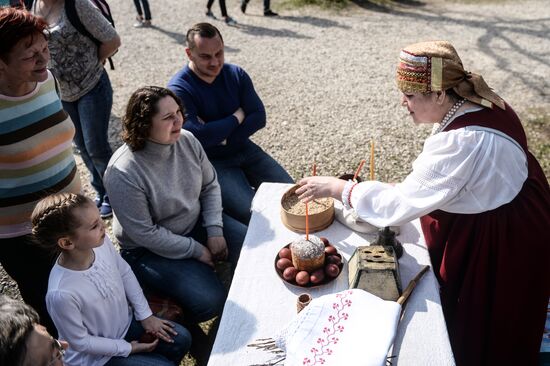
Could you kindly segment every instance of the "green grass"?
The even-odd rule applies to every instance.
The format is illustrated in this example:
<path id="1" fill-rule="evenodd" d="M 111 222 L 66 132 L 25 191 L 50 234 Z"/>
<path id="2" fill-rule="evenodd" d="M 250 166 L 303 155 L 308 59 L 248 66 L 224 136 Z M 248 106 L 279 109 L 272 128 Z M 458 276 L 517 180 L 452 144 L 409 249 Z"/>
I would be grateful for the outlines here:
<path id="1" fill-rule="evenodd" d="M 547 178 L 550 177 L 550 108 L 539 107 L 537 108 L 531 108 L 520 115 L 527 135 L 529 149 L 539 162 Z"/>

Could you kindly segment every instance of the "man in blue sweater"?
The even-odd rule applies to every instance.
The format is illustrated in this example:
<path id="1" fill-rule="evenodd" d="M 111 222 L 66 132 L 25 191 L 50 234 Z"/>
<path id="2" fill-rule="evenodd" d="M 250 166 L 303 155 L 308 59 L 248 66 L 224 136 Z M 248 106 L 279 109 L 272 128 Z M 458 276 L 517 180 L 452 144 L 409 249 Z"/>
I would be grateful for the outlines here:
<path id="1" fill-rule="evenodd" d="M 221 188 L 223 206 L 226 213 L 244 224 L 248 224 L 252 199 L 258 186 L 264 182 L 272 182 L 293 183 L 292 177 L 271 157 L 248 138 L 266 125 L 266 115 L 264 105 L 255 91 L 251 79 L 243 69 L 235 65 L 224 63 L 224 45 L 222 37 L 218 29 L 208 23 L 198 23 L 188 30 L 186 52 L 190 62 L 169 81 L 168 88 L 181 98 L 187 110 L 184 128 L 190 131 L 200 141 L 216 171 Z"/>

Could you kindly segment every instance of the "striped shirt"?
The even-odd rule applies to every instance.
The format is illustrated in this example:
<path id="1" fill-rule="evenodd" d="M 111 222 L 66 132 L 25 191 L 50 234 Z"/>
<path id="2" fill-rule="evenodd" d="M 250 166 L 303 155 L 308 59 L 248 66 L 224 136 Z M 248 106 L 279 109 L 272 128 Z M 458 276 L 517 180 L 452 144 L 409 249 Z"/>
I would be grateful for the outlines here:
<path id="1" fill-rule="evenodd" d="M 11 97 L 0 94 L 0 238 L 9 238 L 25 235 L 31 232 L 30 216 L 37 202 L 47 195 L 63 191 L 77 193 L 81 191 L 80 180 L 72 150 L 72 140 L 75 132 L 73 123 L 63 108 L 56 90 L 54 77 L 48 71 L 48 80 L 39 82 L 33 92 L 21 97 Z"/>

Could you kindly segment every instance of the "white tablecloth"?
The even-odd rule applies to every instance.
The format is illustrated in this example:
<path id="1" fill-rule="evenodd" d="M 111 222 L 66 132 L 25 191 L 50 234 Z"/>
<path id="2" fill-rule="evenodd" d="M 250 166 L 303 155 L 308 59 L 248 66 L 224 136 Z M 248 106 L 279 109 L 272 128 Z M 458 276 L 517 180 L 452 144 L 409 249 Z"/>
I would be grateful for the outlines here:
<path id="1" fill-rule="evenodd" d="M 282 247 L 300 236 L 284 227 L 280 218 L 280 198 L 291 185 L 269 183 L 261 185 L 255 197 L 252 207 L 253 214 L 225 306 L 208 365 L 239 366 L 262 364 L 272 358 L 271 354 L 246 346 L 257 339 L 274 337 L 296 313 L 296 298 L 299 293 L 308 292 L 314 297 L 343 290 L 348 287 L 347 265 L 335 281 L 319 288 L 304 290 L 287 284 L 279 278 L 274 269 L 274 258 Z M 454 365 L 454 360 L 450 346 L 439 297 L 437 281 L 431 269 L 424 276 L 409 299 L 399 326 L 391 354 L 398 356 L 392 365 Z M 422 265 L 431 264 L 418 219 L 416 220 L 401 227 L 401 232 L 398 238 L 404 245 L 405 253 L 399 261 L 403 289 L 420 269 Z M 314 235 L 326 236 L 348 260 L 357 246 L 366 245 L 376 239 L 375 235 L 357 234 L 336 221 L 328 228 Z"/>

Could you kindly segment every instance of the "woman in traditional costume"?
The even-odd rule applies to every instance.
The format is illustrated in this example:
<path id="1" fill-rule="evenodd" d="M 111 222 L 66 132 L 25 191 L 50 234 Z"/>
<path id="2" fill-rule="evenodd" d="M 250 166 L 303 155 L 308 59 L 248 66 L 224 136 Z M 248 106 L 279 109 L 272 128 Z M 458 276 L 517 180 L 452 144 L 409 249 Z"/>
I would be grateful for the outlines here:
<path id="1" fill-rule="evenodd" d="M 511 107 L 489 88 L 481 76 L 465 71 L 457 52 L 449 42 L 433 41 L 410 45 L 401 51 L 397 74 L 397 84 L 403 94 L 402 103 L 408 110 L 415 123 L 435 123 L 433 133 L 425 142 L 423 150 L 414 163 L 412 172 L 400 183 L 393 185 L 375 181 L 357 183 L 329 177 L 307 177 L 298 182 L 302 187 L 295 192 L 304 200 L 328 196 L 341 200 L 346 208 L 355 210 L 361 219 L 379 227 L 402 224 L 419 217 L 435 273 L 440 283 L 440 292 L 450 338 L 457 365 L 538 365 L 538 353 L 545 321 L 550 289 L 550 189 L 546 178 L 538 162 L 528 150 L 526 136 L 519 119 Z"/>

